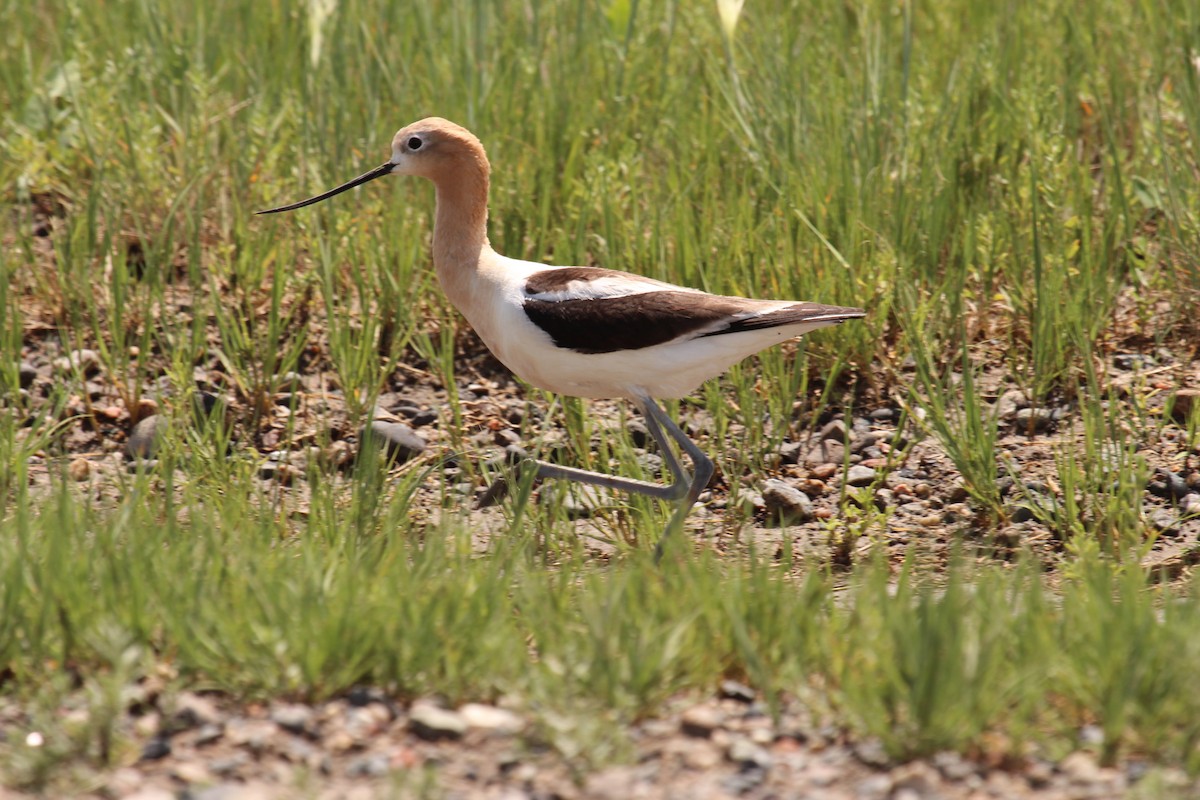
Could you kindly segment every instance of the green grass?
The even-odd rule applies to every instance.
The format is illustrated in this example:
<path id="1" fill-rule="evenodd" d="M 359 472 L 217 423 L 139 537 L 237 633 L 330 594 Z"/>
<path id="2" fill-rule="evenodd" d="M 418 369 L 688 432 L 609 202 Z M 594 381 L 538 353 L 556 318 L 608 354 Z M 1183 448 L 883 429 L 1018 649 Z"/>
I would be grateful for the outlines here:
<path id="1" fill-rule="evenodd" d="M 542 719 L 542 734 L 565 753 L 622 758 L 615 725 L 656 711 L 674 693 L 707 691 L 721 675 L 748 679 L 772 701 L 799 695 L 859 735 L 875 735 L 898 757 L 978 747 L 988 733 L 1070 749 L 1080 724 L 1100 724 L 1106 760 L 1137 753 L 1200 770 L 1191 675 L 1200 624 L 1193 590 L 1159 591 L 1135 560 L 1152 542 L 1139 505 L 1149 471 L 1141 449 L 1160 441 L 1165 422 L 1140 399 L 1123 400 L 1094 366 L 1115 347 L 1188 349 L 1200 282 L 1200 6 L 1186 0 L 910 3 L 755 0 L 728 36 L 712 3 L 560 2 L 312 3 L 216 2 L 0 3 L 0 545 L 0 688 L 47 715 L 76 678 L 102 710 L 96 730 L 66 731 L 48 752 L 112 763 L 113 688 L 169 661 L 183 684 L 213 685 L 240 696 L 328 697 L 358 682 L 378 683 L 399 696 L 518 697 Z M 869 316 L 748 362 L 680 406 L 707 419 L 704 440 L 730 488 L 767 477 L 780 442 L 802 440 L 827 410 L 898 403 L 948 451 L 988 534 L 1006 523 L 996 418 L 980 376 L 998 367 L 1035 402 L 1074 402 L 1079 411 L 1054 456 L 1063 503 L 1035 512 L 1071 554 L 1050 590 L 1034 567 L 957 567 L 947 575 L 865 564 L 841 591 L 819 566 L 700 553 L 654 569 L 648 554 L 665 516 L 639 500 L 599 524 L 620 545 L 610 564 L 590 564 L 559 506 L 512 503 L 488 555 L 472 554 L 454 493 L 422 494 L 447 452 L 477 453 L 458 400 L 464 327 L 427 268 L 432 192 L 418 181 L 377 184 L 293 215 L 256 219 L 252 211 L 314 194 L 380 163 L 395 128 L 432 113 L 466 124 L 482 137 L 493 163 L 491 242 L 510 257 L 621 268 L 722 293 L 801 298 L 868 308 Z M 311 440 L 288 428 L 282 449 L 356 432 L 401 365 L 426 372 L 448 392 L 439 452 L 388 477 L 365 461 L 347 478 L 312 468 L 310 508 L 258 487 L 261 437 L 281 374 L 315 369 L 346 404 Z M 157 472 L 119 477 L 121 500 L 100 502 L 28 489 L 31 457 L 60 469 L 66 434 L 95 415 L 79 373 L 56 378 L 55 394 L 40 405 L 15 391 L 23 343 L 97 349 L 104 379 L 128 409 L 147 396 L 173 421 Z M 529 398 L 565 424 L 570 461 L 636 474 L 630 441 L 597 428 L 580 403 Z M 231 425 L 194 421 L 195 367 L 219 373 L 233 405 Z M 847 496 L 831 540 L 879 532 L 884 515 L 857 512 Z M 0 742 L 0 757 L 26 786 L 47 781 L 47 763 L 22 763 Z M 36 207 L 59 209 L 46 239 L 33 234 Z M 428 523 L 428 502 L 446 505 L 441 524 Z M 1196 448 L 1196 414 L 1180 444 Z M 549 427 L 526 419 L 532 440 Z"/>
<path id="2" fill-rule="evenodd" d="M 498 539 L 487 558 L 472 553 L 461 529 L 428 529 L 420 540 L 400 529 L 415 483 L 406 479 L 380 493 L 365 479 L 332 520 L 334 491 L 322 491 L 308 530 L 299 536 L 260 496 L 227 496 L 221 504 L 187 489 L 167 520 L 141 498 L 156 487 L 144 476 L 131 487 L 131 499 L 113 511 L 89 509 L 63 492 L 35 512 L 23 503 L 0 531 L 0 572 L 4 588 L 0 644 L 10 686 L 62 691 L 48 676 L 64 669 L 101 694 L 107 680 L 129 685 L 168 663 L 179 685 L 198 683 L 248 697 L 327 698 L 358 684 L 380 685 L 401 699 L 437 693 L 451 701 L 506 696 L 532 713 L 552 742 L 557 715 L 602 712 L 610 724 L 590 733 L 601 754 L 621 746 L 617 725 L 653 713 L 674 695 L 735 676 L 758 687 L 773 709 L 782 698 L 807 697 L 851 731 L 877 736 L 897 758 L 981 745 L 986 731 L 1010 730 L 1013 755 L 1028 741 L 1069 749 L 1080 725 L 1098 718 L 1105 733 L 1103 757 L 1134 752 L 1195 768 L 1200 701 L 1188 690 L 1200 635 L 1200 608 L 1192 594 L 1160 596 L 1140 570 L 1083 558 L 1057 593 L 1048 592 L 1036 568 L 977 571 L 960 562 L 942 579 L 871 562 L 835 597 L 834 580 L 820 568 L 797 577 L 790 559 L 723 562 L 713 555 L 683 558 L 660 570 L 644 550 L 607 568 L 596 567 L 582 551 L 563 554 L 555 569 L 546 569 L 534 537 L 521 527 Z"/>

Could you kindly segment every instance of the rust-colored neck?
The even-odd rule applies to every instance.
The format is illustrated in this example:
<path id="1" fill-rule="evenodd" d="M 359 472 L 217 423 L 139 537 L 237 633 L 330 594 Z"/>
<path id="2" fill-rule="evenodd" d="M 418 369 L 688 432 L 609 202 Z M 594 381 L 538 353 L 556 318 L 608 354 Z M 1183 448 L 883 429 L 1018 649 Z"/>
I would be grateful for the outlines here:
<path id="1" fill-rule="evenodd" d="M 440 279 L 453 300 L 457 299 L 453 288 L 474 273 L 484 249 L 489 247 L 487 229 L 489 176 L 486 157 L 461 161 L 454 168 L 436 176 L 436 212 L 433 242 L 434 263 Z"/>

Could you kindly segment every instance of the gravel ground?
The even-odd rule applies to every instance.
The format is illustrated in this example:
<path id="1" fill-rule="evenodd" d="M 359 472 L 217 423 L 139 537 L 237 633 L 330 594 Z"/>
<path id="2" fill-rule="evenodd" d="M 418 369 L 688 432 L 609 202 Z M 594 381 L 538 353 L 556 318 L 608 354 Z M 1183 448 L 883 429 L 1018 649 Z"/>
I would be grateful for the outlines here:
<path id="1" fill-rule="evenodd" d="M 1145 796 L 1194 797 L 1200 788 L 1180 771 L 1155 769 L 1138 760 L 1102 768 L 1086 745 L 1099 739 L 1099 731 L 1080 731 L 1081 749 L 1053 762 L 1033 749 L 1021 763 L 986 763 L 948 752 L 904 764 L 892 763 L 877 741 L 850 741 L 836 728 L 815 726 L 799 708 L 784 710 L 776 724 L 750 688 L 728 681 L 709 699 L 679 698 L 662 716 L 633 725 L 620 742 L 604 742 L 623 755 L 618 766 L 589 769 L 586 753 L 570 759 L 545 743 L 551 728 L 503 706 L 471 704 L 448 710 L 427 699 L 404 707 L 366 688 L 320 705 L 284 703 L 236 705 L 217 695 L 187 693 L 149 698 L 118 724 L 128 745 L 114 761 L 124 765 L 100 772 L 74 766 L 73 783 L 85 787 L 77 797 L 137 800 L 278 800 L 297 797 L 348 798 L 434 796 L 514 800 L 562 798 L 826 798 L 832 800 L 942 800 L 1027 797 L 1072 799 L 1121 797 L 1137 786 L 1156 787 Z M 30 731 L 20 711 L 11 705 L 0 713 L 0 722 L 7 731 Z M 0 790 L 0 799 L 34 796 Z M 26 733 L 28 748 L 37 747 L 36 732 Z M 62 715 L 80 714 L 67 706 Z"/>

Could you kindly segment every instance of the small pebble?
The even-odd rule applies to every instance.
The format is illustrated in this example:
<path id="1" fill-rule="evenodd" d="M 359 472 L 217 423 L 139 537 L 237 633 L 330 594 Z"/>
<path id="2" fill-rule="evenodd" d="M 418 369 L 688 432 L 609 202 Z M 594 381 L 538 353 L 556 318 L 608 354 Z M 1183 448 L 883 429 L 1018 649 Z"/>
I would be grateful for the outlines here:
<path id="1" fill-rule="evenodd" d="M 775 479 L 769 479 L 765 484 L 762 493 L 763 501 L 768 514 L 775 515 L 785 521 L 807 521 L 813 519 L 813 506 L 807 495 L 798 489 L 783 481 Z"/>
<path id="2" fill-rule="evenodd" d="M 385 755 L 368 755 L 351 762 L 346 768 L 346 774 L 348 778 L 363 777 L 381 777 L 388 774 L 390 770 L 388 759 Z"/>
<path id="3" fill-rule="evenodd" d="M 300 704 L 283 704 L 272 707 L 270 714 L 270 719 L 280 727 L 290 732 L 298 734 L 305 734 L 310 733 L 314 714 L 313 710 L 307 706 Z"/>
<path id="4" fill-rule="evenodd" d="M 708 738 L 716 730 L 720 728 L 723 722 L 723 716 L 719 710 L 707 705 L 699 705 L 688 709 L 683 713 L 680 719 L 680 729 L 686 735 L 699 738 Z"/>
<path id="5" fill-rule="evenodd" d="M 441 708 L 428 701 L 417 701 L 409 711 L 409 727 L 420 737 L 429 740 L 461 738 L 467 729 L 467 724 L 461 715 L 454 711 Z"/>
<path id="6" fill-rule="evenodd" d="M 996 403 L 996 409 L 998 417 L 1003 420 L 1012 420 L 1020 410 L 1026 408 L 1029 404 L 1028 399 L 1022 391 L 1014 389 L 1005 392 L 999 397 Z"/>
<path id="7" fill-rule="evenodd" d="M 846 446 L 836 441 L 822 441 L 811 449 L 806 455 L 803 462 L 808 466 L 815 467 L 826 465 L 838 465 L 844 462 L 846 458 Z"/>
<path id="8" fill-rule="evenodd" d="M 756 744 L 746 737 L 738 736 L 731 741 L 727 752 L 729 760 L 744 767 L 754 767 L 765 768 L 771 765 L 771 755 L 762 747 Z"/>
<path id="9" fill-rule="evenodd" d="M 643 448 L 647 447 L 650 443 L 652 439 L 646 426 L 642 420 L 638 419 L 629 419 L 625 425 L 625 429 L 635 447 Z"/>
<path id="10" fill-rule="evenodd" d="M 850 440 L 849 433 L 845 424 L 842 420 L 833 420 L 824 426 L 817 436 L 818 440 L 823 442 L 828 441 L 832 441 L 844 444 L 848 444 Z"/>
<path id="11" fill-rule="evenodd" d="M 1180 519 L 1177 514 L 1170 510 L 1166 509 L 1161 509 L 1151 514 L 1151 523 L 1161 534 L 1174 534 L 1179 532 Z"/>
<path id="12" fill-rule="evenodd" d="M 803 448 L 802 444 L 798 442 L 784 442 L 780 447 L 778 451 L 781 462 L 785 464 L 796 464 L 799 462 Z"/>
<path id="13" fill-rule="evenodd" d="M 824 481 L 832 477 L 838 471 L 838 465 L 833 463 L 824 463 L 814 467 L 809 471 L 809 475 L 813 478 Z"/>
<path id="14" fill-rule="evenodd" d="M 1134 354 L 1117 354 L 1113 356 L 1113 365 L 1116 369 L 1125 371 L 1140 370 L 1154 365 L 1155 361 L 1151 356 L 1133 353 Z"/>
<path id="15" fill-rule="evenodd" d="M 155 414 L 143 419 L 135 425 L 125 445 L 126 456 L 130 459 L 150 459 L 155 456 L 161 437 L 162 416 Z"/>
<path id="16" fill-rule="evenodd" d="M 1050 409 L 1038 407 L 1022 408 L 1016 412 L 1014 420 L 1016 428 L 1021 433 L 1038 433 L 1045 432 L 1051 429 L 1055 421 L 1055 415 Z"/>
<path id="17" fill-rule="evenodd" d="M 77 482 L 82 482 L 89 479 L 91 471 L 91 466 L 89 460 L 80 456 L 71 461 L 68 470 L 70 477 Z"/>
<path id="18" fill-rule="evenodd" d="M 754 689 L 738 681 L 727 679 L 722 681 L 719 688 L 721 697 L 727 699 L 731 699 L 746 703 L 752 703 L 756 696 Z"/>
<path id="19" fill-rule="evenodd" d="M 508 710 L 488 705 L 473 703 L 468 703 L 461 707 L 458 712 L 462 719 L 469 728 L 505 735 L 512 735 L 520 732 L 525 726 L 524 720 L 516 714 Z"/>
<path id="20" fill-rule="evenodd" d="M 56 359 L 54 363 L 54 368 L 61 373 L 65 373 L 78 370 L 86 377 L 92 377 L 100 371 L 100 361 L 99 354 L 93 349 L 79 349 L 72 352 L 66 356 Z"/>
<path id="21" fill-rule="evenodd" d="M 28 389 L 38 377 L 38 371 L 33 365 L 22 361 L 19 365 L 19 387 L 23 389 Z"/>
<path id="22" fill-rule="evenodd" d="M 877 474 L 875 469 L 861 465 L 856 465 L 850 467 L 846 474 L 846 483 L 851 486 L 858 487 L 866 486 L 872 483 L 875 479 Z"/>
<path id="23" fill-rule="evenodd" d="M 1200 516 L 1200 494 L 1194 493 L 1190 493 L 1183 498 L 1180 503 L 1180 509 L 1185 515 L 1192 516 Z"/>
<path id="24" fill-rule="evenodd" d="M 364 441 L 369 438 L 377 443 L 383 453 L 390 459 L 394 459 L 396 463 L 401 464 L 422 454 L 427 446 L 425 440 L 406 424 L 382 420 L 374 420 L 363 432 Z"/>
<path id="25" fill-rule="evenodd" d="M 298 372 L 290 371 L 276 377 L 276 391 L 280 393 L 293 394 L 303 389 L 303 378 Z"/>
<path id="26" fill-rule="evenodd" d="M 1185 388 L 1177 391 L 1173 398 L 1171 413 L 1174 419 L 1181 424 L 1187 423 L 1194 409 L 1200 408 L 1200 389 Z"/>
<path id="27" fill-rule="evenodd" d="M 145 761 L 159 760 L 171 754 L 170 740 L 162 736 L 156 736 L 147 741 L 141 752 L 140 760 Z"/>

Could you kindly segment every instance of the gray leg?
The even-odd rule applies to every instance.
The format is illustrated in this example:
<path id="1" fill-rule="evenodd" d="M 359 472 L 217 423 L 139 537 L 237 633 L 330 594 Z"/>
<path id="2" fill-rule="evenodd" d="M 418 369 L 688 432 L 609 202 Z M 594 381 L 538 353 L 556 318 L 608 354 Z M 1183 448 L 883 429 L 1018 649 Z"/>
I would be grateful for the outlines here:
<path id="1" fill-rule="evenodd" d="M 661 560 L 665 543 L 674 530 L 681 530 L 685 519 L 712 477 L 715 467 L 711 459 L 680 429 L 676 423 L 649 398 L 644 398 L 639 405 L 648 420 L 652 418 L 662 425 L 693 462 L 694 473 L 686 492 L 679 503 L 656 547 L 655 554 L 656 563 Z M 666 444 L 659 440 L 665 452 L 670 452 Z M 647 427 L 653 431 L 648 422 Z"/>
<path id="2" fill-rule="evenodd" d="M 713 475 L 714 464 L 648 395 L 640 394 L 632 398 L 644 417 L 648 431 L 659 446 L 665 463 L 672 475 L 673 482 L 666 486 L 628 478 L 536 461 L 537 477 L 571 480 L 591 485 L 643 494 L 657 499 L 678 504 L 656 548 L 655 561 L 661 560 L 665 540 L 673 530 L 680 529 L 689 512 Z M 690 477 L 680 464 L 670 440 L 674 440 L 693 462 L 694 474 Z"/>

